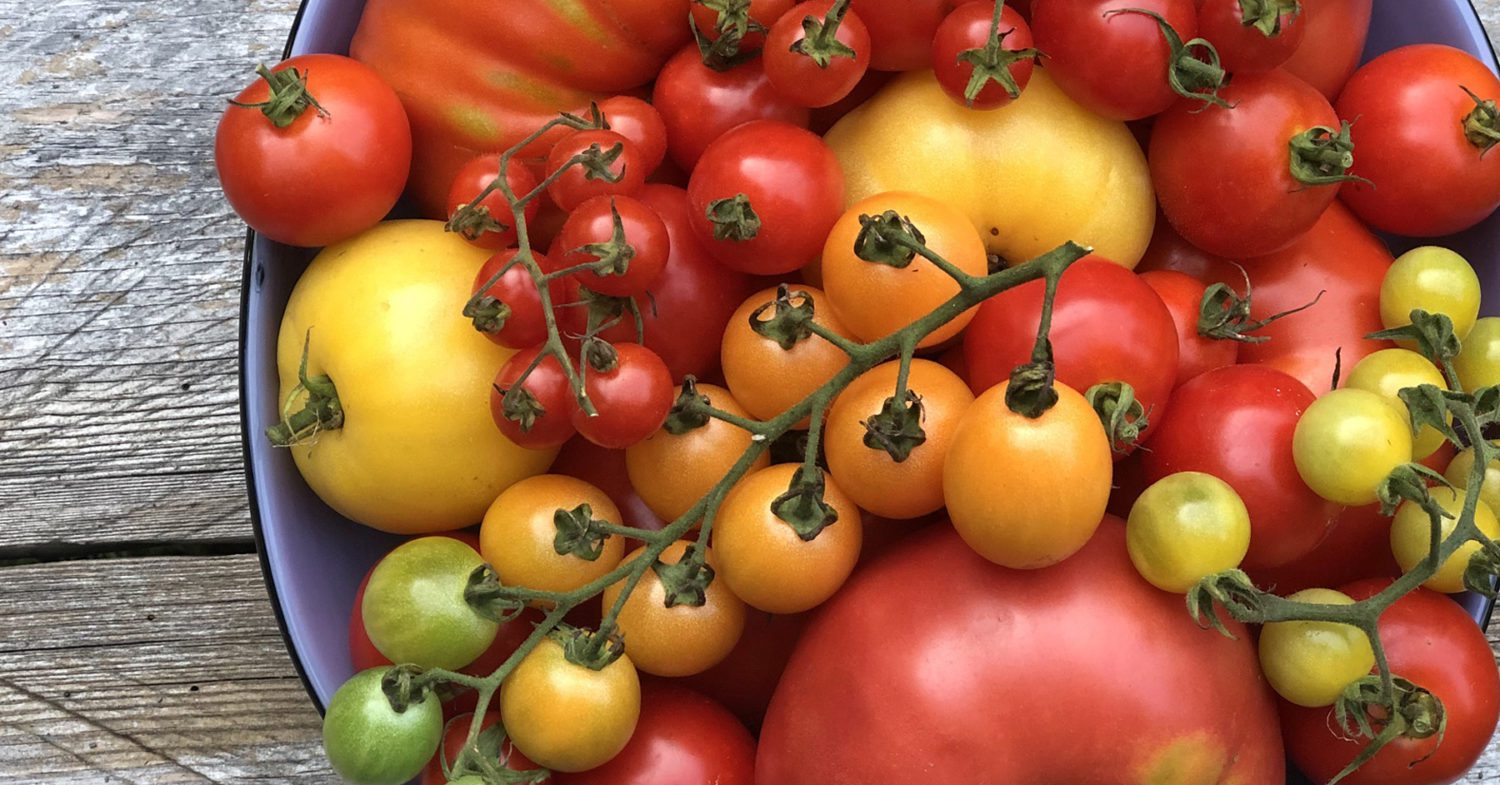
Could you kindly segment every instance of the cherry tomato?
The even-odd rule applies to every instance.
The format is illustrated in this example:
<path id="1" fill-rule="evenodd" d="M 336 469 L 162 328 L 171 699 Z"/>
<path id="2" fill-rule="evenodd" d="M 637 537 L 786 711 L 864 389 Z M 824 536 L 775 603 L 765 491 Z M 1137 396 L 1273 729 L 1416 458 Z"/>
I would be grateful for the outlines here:
<path id="1" fill-rule="evenodd" d="M 645 292 L 658 278 L 666 267 L 670 252 L 670 238 L 664 223 L 654 210 L 639 200 L 623 196 L 603 196 L 592 198 L 578 206 L 565 222 L 557 241 L 566 250 L 559 264 L 563 268 L 599 262 L 610 257 L 599 255 L 608 252 L 601 248 L 597 251 L 589 246 L 614 245 L 616 232 L 615 221 L 620 223 L 620 241 L 629 250 L 617 248 L 612 252 L 625 257 L 611 269 L 604 272 L 587 271 L 574 274 L 581 284 L 594 291 L 615 296 L 627 296 Z"/>
<path id="2" fill-rule="evenodd" d="M 324 246 L 353 236 L 383 220 L 403 191 L 410 166 L 412 143 L 406 114 L 396 93 L 368 66 L 337 54 L 312 54 L 287 59 L 270 70 L 277 98 L 273 103 L 271 81 L 263 77 L 238 94 L 221 119 L 215 134 L 215 163 L 222 188 L 231 206 L 251 228 L 277 242 L 306 247 Z"/>
<path id="3" fill-rule="evenodd" d="M 618 629 L 625 639 L 627 652 L 641 671 L 657 676 L 687 676 L 704 671 L 723 660 L 738 642 L 744 627 L 746 612 L 744 603 L 732 593 L 721 576 L 716 575 L 708 585 L 701 605 L 678 603 L 668 607 L 666 589 L 658 569 L 650 567 L 625 602 L 618 619 Z M 663 566 L 677 566 L 682 562 L 691 543 L 679 541 L 665 548 L 658 560 Z M 617 602 L 624 584 L 617 583 L 606 589 L 602 596 L 602 607 L 608 609 Z M 713 551 L 706 548 L 703 557 L 708 568 L 713 569 L 717 563 Z M 643 557 L 643 547 L 626 556 L 627 563 Z"/>
<path id="4" fill-rule="evenodd" d="M 420 785 L 449 785 L 450 781 L 443 773 L 444 760 L 450 765 L 457 761 L 468 735 L 473 716 L 471 712 L 453 717 L 447 724 L 439 751 L 422 771 Z M 514 748 L 508 737 L 502 737 L 500 744 L 492 753 L 492 761 L 511 771 L 534 771 L 538 766 Z M 485 713 L 481 723 L 481 731 L 492 727 L 499 723 L 501 715 L 493 710 Z M 555 778 L 546 778 L 536 785 L 561 785 Z"/>
<path id="5" fill-rule="evenodd" d="M 601 490 L 581 480 L 561 475 L 545 474 L 525 479 L 509 487 L 498 496 L 486 513 L 480 530 L 481 548 L 485 560 L 495 571 L 502 585 L 561 593 L 575 590 L 603 576 L 619 564 L 624 548 L 622 538 L 610 535 L 592 549 L 580 544 L 579 549 L 560 553 L 558 547 L 562 539 L 561 517 L 566 516 L 616 525 L 621 525 L 621 516 L 613 501 Z"/>
<path id="6" fill-rule="evenodd" d="M 1198 472 L 1181 472 L 1162 479 L 1146 489 L 1133 505 L 1127 523 L 1127 548 L 1132 562 L 1143 577 L 1159 589 L 1178 594 L 1187 592 L 1205 577 L 1238 567 L 1248 550 L 1251 534 L 1248 510 L 1234 489 L 1218 478 Z"/>
<path id="7" fill-rule="evenodd" d="M 994 3 L 967 2 L 961 4 L 946 17 L 936 31 L 931 50 L 931 64 L 938 82 L 946 93 L 960 104 L 974 109 L 985 110 L 1000 108 L 1014 100 L 1003 83 L 991 77 L 971 99 L 967 94 L 975 69 L 974 63 L 964 59 L 963 54 L 972 50 L 984 50 L 989 42 Z M 1008 52 L 1021 52 L 1034 48 L 1030 26 L 1010 4 L 1003 7 L 999 28 L 1001 49 Z M 1034 56 L 1017 57 L 1007 68 L 1018 95 L 1029 83 L 1035 63 Z"/>
<path id="8" fill-rule="evenodd" d="M 484 563 L 477 552 L 465 543 L 440 535 L 412 539 L 387 554 L 372 572 L 361 607 L 367 632 L 380 653 L 393 662 L 414 664 L 424 668 L 458 669 L 472 662 L 494 642 L 498 624 L 477 614 L 463 598 L 470 574 Z"/>
<path id="9" fill-rule="evenodd" d="M 401 785 L 418 774 L 437 748 L 443 733 L 442 712 L 438 701 L 430 692 L 412 702 L 399 712 L 393 708 L 382 687 L 382 680 L 390 668 L 376 668 L 360 672 L 341 685 L 330 701 L 323 722 L 323 744 L 329 763 L 344 780 L 355 785 Z"/>
<path id="10" fill-rule="evenodd" d="M 1291 58 L 1303 41 L 1305 30 L 1302 3 L 1297 1 L 1274 0 L 1252 4 L 1259 14 L 1248 16 L 1241 0 L 1199 0 L 1198 19 L 1198 34 L 1214 44 L 1220 56 L 1223 68 L 1232 73 L 1257 73 L 1273 70 Z"/>
<path id="11" fill-rule="evenodd" d="M 1473 391 L 1500 383 L 1500 317 L 1483 317 L 1478 319 L 1465 338 L 1459 355 L 1453 362 L 1465 390 Z"/>
<path id="12" fill-rule="evenodd" d="M 1467 337 L 1477 320 L 1480 303 L 1480 282 L 1474 269 L 1464 257 L 1446 248 L 1427 246 L 1414 249 L 1402 255 L 1386 272 L 1380 291 L 1380 314 L 1382 323 L 1387 329 L 1409 325 L 1411 312 L 1416 309 L 1448 316 L 1453 324 L 1454 334 L 1461 340 Z"/>
<path id="13" fill-rule="evenodd" d="M 1181 386 L 1174 394 L 1171 415 L 1159 423 L 1149 449 L 1141 457 L 1147 483 L 1181 471 L 1198 471 L 1217 477 L 1232 486 L 1247 506 L 1252 529 L 1250 548 L 1244 561 L 1246 570 L 1282 566 L 1312 551 L 1324 538 L 1340 507 L 1320 498 L 1300 480 L 1293 454 L 1293 435 L 1301 416 L 1315 398 L 1298 380 L 1271 368 L 1240 365 L 1211 370 Z"/>
<path id="14" fill-rule="evenodd" d="M 1368 674 L 1376 662 L 1369 639 L 1363 631 L 1351 625 L 1333 622 L 1308 621 L 1271 622 L 1263 626 L 1259 641 L 1260 660 L 1264 674 L 1276 692 L 1291 703 L 1312 708 L 1331 706 L 1350 683 Z M 1287 598 L 1292 601 L 1324 605 L 1352 605 L 1355 600 L 1337 591 L 1317 588 L 1300 591 Z"/>
<path id="15" fill-rule="evenodd" d="M 792 7 L 795 0 L 694 0 L 690 7 L 692 25 L 710 41 L 718 41 L 724 25 L 745 25 L 740 44 L 741 49 L 747 51 L 760 48 L 765 40 L 765 32 Z"/>
<path id="16" fill-rule="evenodd" d="M 745 725 L 753 730 L 759 727 L 809 615 L 777 615 L 751 610 L 747 612 L 745 628 L 739 642 L 725 659 L 706 671 L 684 679 L 683 683 L 718 701 L 734 712 Z"/>
<path id="17" fill-rule="evenodd" d="M 1135 269 L 1138 274 L 1162 270 L 1182 272 L 1207 284 L 1222 283 L 1237 287 L 1243 286 L 1244 274 L 1228 259 L 1208 253 L 1194 246 L 1182 237 L 1163 216 L 1158 215 L 1155 224 L 1152 239 L 1142 259 Z"/>
<path id="18" fill-rule="evenodd" d="M 1369 31 L 1374 0 L 1308 0 L 1302 3 L 1304 34 L 1303 43 L 1283 66 L 1286 71 L 1308 82 L 1331 100 L 1339 94 L 1360 62 Z"/>
<path id="19" fill-rule="evenodd" d="M 1392 471 L 1412 458 L 1412 431 L 1404 410 L 1392 405 L 1381 395 L 1364 389 L 1346 388 L 1326 393 L 1309 406 L 1298 421 L 1293 441 L 1294 458 L 1301 479 L 1320 497 L 1339 504 L 1354 506 L 1373 504 L 1377 499 L 1378 486 Z"/>
<path id="20" fill-rule="evenodd" d="M 661 426 L 672 404 L 672 383 L 670 373 L 660 357 L 649 349 L 634 343 L 619 343 L 612 346 L 615 355 L 613 366 L 603 369 L 591 364 L 585 371 L 585 393 L 597 408 L 597 414 L 591 417 L 580 408 L 573 411 L 573 424 L 581 435 L 599 445 L 616 449 L 627 447 L 646 438 Z"/>
<path id="21" fill-rule="evenodd" d="M 1413 502 L 1407 501 L 1399 507 L 1391 525 L 1390 538 L 1392 553 L 1404 571 L 1410 572 L 1430 555 L 1432 536 L 1429 514 Z M 1478 542 L 1470 541 L 1459 547 L 1423 585 L 1430 590 L 1451 594 L 1465 591 L 1464 574 L 1471 558 L 1481 547 Z M 1452 534 L 1465 504 L 1464 496 L 1446 487 L 1431 488 L 1431 497 L 1451 516 L 1442 518 L 1440 541 Z M 1500 522 L 1488 504 L 1481 503 L 1475 508 L 1474 521 L 1481 532 L 1491 539 L 1500 538 Z"/>
<path id="22" fill-rule="evenodd" d="M 656 171 L 665 159 L 667 150 L 667 131 L 660 112 L 651 104 L 635 96 L 617 95 L 598 102 L 598 106 L 605 119 L 608 129 L 624 137 L 633 143 L 639 154 L 643 167 L 648 174 Z"/>
<path id="23" fill-rule="evenodd" d="M 778 307 L 796 308 L 812 307 L 814 322 L 845 338 L 853 338 L 833 312 L 824 293 L 812 287 L 789 287 L 786 301 L 778 301 L 777 289 L 768 289 L 748 297 L 730 319 L 722 339 L 722 364 L 727 386 L 734 397 L 753 417 L 770 420 L 798 403 L 831 379 L 848 364 L 848 357 L 839 347 L 817 335 L 807 335 L 785 349 L 774 339 L 757 333 L 751 323 L 770 320 Z"/>
<path id="24" fill-rule="evenodd" d="M 721 136 L 705 150 L 688 183 L 695 232 L 716 259 L 734 269 L 764 276 L 795 271 L 817 256 L 844 207 L 844 178 L 837 159 L 820 137 L 792 124 L 766 120 L 748 122 Z"/>
<path id="25" fill-rule="evenodd" d="M 973 276 L 985 276 L 988 266 L 985 248 L 977 230 L 963 214 L 940 201 L 909 192 L 889 192 L 866 198 L 847 209 L 832 227 L 823 246 L 820 268 L 824 288 L 839 319 L 862 341 L 876 341 L 912 324 L 960 292 L 956 279 L 924 257 L 915 255 L 901 267 L 860 258 L 856 247 L 863 230 L 862 218 L 879 217 L 891 211 L 911 222 L 931 250 L 963 272 Z M 920 340 L 918 348 L 936 346 L 960 334 L 977 312 L 971 308 Z"/>
<path id="26" fill-rule="evenodd" d="M 526 266 L 520 263 L 510 264 L 519 251 L 511 249 L 497 252 L 488 259 L 475 276 L 474 289 L 476 295 L 506 264 L 511 265 L 484 293 L 485 299 L 477 303 L 474 318 L 475 326 L 492 342 L 509 348 L 520 349 L 540 344 L 547 339 L 547 327 L 538 287 Z M 565 291 L 559 283 L 554 281 L 547 286 L 554 306 L 560 303 Z M 542 272 L 551 272 L 555 267 L 554 262 L 542 253 L 532 253 Z"/>
<path id="27" fill-rule="evenodd" d="M 734 127 L 753 120 L 769 119 L 805 128 L 809 117 L 807 108 L 795 104 L 780 95 L 767 77 L 759 57 L 723 71 L 714 70 L 703 63 L 698 47 L 689 45 L 666 62 L 654 85 L 652 102 L 661 114 L 667 130 L 669 156 L 685 171 L 692 171 L 708 145 Z"/>
<path id="28" fill-rule="evenodd" d="M 684 515 L 719 483 L 752 444 L 752 433 L 719 419 L 710 417 L 705 424 L 679 433 L 673 432 L 671 423 L 626 450 L 626 463 L 631 485 L 655 514 L 664 520 L 673 521 Z M 747 413 L 725 388 L 699 383 L 695 388 L 714 407 L 740 417 L 749 417 Z M 769 456 L 763 452 L 751 466 L 753 471 L 769 466 Z M 680 394 L 680 387 L 674 391 L 674 401 Z"/>
<path id="29" fill-rule="evenodd" d="M 1361 360 L 1348 374 L 1345 384 L 1348 388 L 1367 390 L 1380 396 L 1389 404 L 1396 408 L 1405 422 L 1410 423 L 1408 406 L 1399 397 L 1400 390 L 1425 384 L 1448 389 L 1442 374 L 1432 362 L 1418 353 L 1404 349 L 1386 349 L 1374 353 Z M 1413 447 L 1411 459 L 1422 460 L 1433 454 L 1445 441 L 1445 437 L 1432 425 L 1425 425 L 1412 439 Z"/>
<path id="30" fill-rule="evenodd" d="M 515 245 L 517 240 L 513 211 L 502 190 L 497 187 L 479 202 L 471 217 L 459 216 L 459 210 L 472 202 L 499 177 L 501 158 L 500 154 L 484 154 L 471 159 L 456 174 L 447 198 L 447 215 L 454 230 L 478 247 L 497 249 Z M 512 158 L 506 171 L 506 182 L 515 196 L 522 199 L 538 185 L 536 179 L 522 161 Z M 522 212 L 529 226 L 536 220 L 541 201 L 534 199 L 526 204 Z"/>
<path id="31" fill-rule="evenodd" d="M 628 476 L 626 451 L 600 447 L 585 439 L 574 439 L 564 445 L 552 467 L 552 472 L 581 479 L 605 492 L 621 512 L 624 525 L 654 531 L 664 528 L 665 522 L 655 515 L 635 491 Z M 636 541 L 626 540 L 626 548 L 634 548 Z"/>
<path id="32" fill-rule="evenodd" d="M 929 52 L 936 30 L 953 4 L 950 0 L 852 0 L 851 7 L 866 22 L 872 42 L 871 68 L 880 71 L 912 71 L 929 67 Z"/>
<path id="33" fill-rule="evenodd" d="M 641 691 L 638 673 L 627 653 L 599 670 L 567 660 L 562 642 L 550 635 L 526 656 L 500 686 L 500 709 L 505 727 L 516 749 L 540 766 L 559 772 L 581 772 L 603 765 L 622 751 L 635 731 L 640 711 Z"/>
<path id="34" fill-rule="evenodd" d="M 576 210 L 583 202 L 598 196 L 620 195 L 629 196 L 639 192 L 649 171 L 646 160 L 634 143 L 622 135 L 609 130 L 584 130 L 574 132 L 559 140 L 548 155 L 546 169 L 550 174 L 569 167 L 548 186 L 548 193 L 557 206 L 566 211 Z M 588 152 L 595 148 L 607 156 L 619 147 L 616 158 L 605 166 L 614 181 L 602 177 L 594 178 L 588 176 L 588 170 L 581 164 L 567 165 L 575 156 Z"/>
<path id="35" fill-rule="evenodd" d="M 1444 471 L 1445 478 L 1462 492 L 1467 489 L 1476 456 L 1472 448 L 1466 448 L 1455 455 Z M 1481 486 L 1481 499 L 1493 511 L 1500 509 L 1500 461 L 1494 461 L 1486 468 Z"/>
<path id="36" fill-rule="evenodd" d="M 1391 518 L 1381 514 L 1380 504 L 1344 508 L 1337 516 L 1325 540 L 1307 555 L 1276 568 L 1250 570 L 1255 585 L 1282 593 L 1290 593 L 1308 588 L 1378 577 L 1398 577 L 1402 571 L 1391 553 L 1389 532 Z"/>
<path id="37" fill-rule="evenodd" d="M 352 663 L 356 672 L 377 667 L 395 665 L 382 654 L 373 644 L 364 625 L 362 610 L 363 597 L 374 565 L 365 575 L 357 589 L 348 627 L 349 645 Z"/>
<path id="38" fill-rule="evenodd" d="M 1196 376 L 1213 369 L 1235 364 L 1239 353 L 1240 343 L 1234 340 L 1209 336 L 1200 331 L 1202 303 L 1207 286 L 1200 281 L 1184 273 L 1170 270 L 1158 270 L 1140 274 L 1140 279 L 1149 285 L 1167 307 L 1178 334 L 1178 366 L 1174 384 L 1179 385 Z"/>
<path id="39" fill-rule="evenodd" d="M 642 685 L 640 717 L 634 734 L 625 748 L 606 764 L 589 771 L 555 777 L 557 785 L 753 785 L 755 746 L 753 738 L 731 713 L 712 700 L 694 691 L 665 682 L 650 681 Z"/>
<path id="40" fill-rule="evenodd" d="M 807 36 L 804 30 L 804 20 L 811 18 L 822 26 L 835 0 L 812 0 L 798 4 L 779 18 L 768 35 L 763 56 L 765 73 L 777 91 L 792 103 L 809 107 L 824 107 L 836 103 L 851 93 L 868 69 L 871 49 L 870 36 L 858 14 L 847 10 L 832 37 L 847 50 L 835 51 L 836 47 Z"/>
<path id="41" fill-rule="evenodd" d="M 516 352 L 502 367 L 495 379 L 490 394 L 490 408 L 493 419 L 502 434 L 517 445 L 533 449 L 554 448 L 566 442 L 577 432 L 571 419 L 578 403 L 560 362 L 551 354 L 540 361 L 521 385 L 526 397 L 519 393 L 507 401 L 507 395 L 520 377 L 535 361 L 542 347 L 536 346 Z"/>

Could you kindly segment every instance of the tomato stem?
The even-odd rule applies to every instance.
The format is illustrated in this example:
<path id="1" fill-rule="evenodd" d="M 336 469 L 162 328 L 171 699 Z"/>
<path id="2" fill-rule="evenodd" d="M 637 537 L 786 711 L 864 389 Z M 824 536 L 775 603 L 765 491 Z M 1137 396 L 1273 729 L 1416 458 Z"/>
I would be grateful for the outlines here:
<path id="1" fill-rule="evenodd" d="M 307 89 L 307 74 L 292 66 L 274 72 L 263 64 L 259 64 L 255 72 L 268 84 L 269 98 L 264 102 L 246 103 L 230 100 L 231 105 L 243 108 L 259 109 L 277 128 L 287 128 L 310 108 L 314 109 L 318 117 L 327 117 L 331 114 L 322 107 Z"/>
<path id="2" fill-rule="evenodd" d="M 1242 15 L 1242 24 L 1247 27 L 1254 27 L 1268 38 L 1274 38 L 1280 35 L 1283 29 L 1282 21 L 1284 17 L 1295 18 L 1302 13 L 1300 0 L 1240 0 Z"/>
<path id="3" fill-rule="evenodd" d="M 1020 97 L 1022 89 L 1010 70 L 1014 64 L 1035 58 L 1040 54 L 1037 49 L 1007 50 L 1003 45 L 1005 39 L 1015 32 L 1014 28 L 1001 32 L 1000 27 L 1005 0 L 997 0 L 994 5 L 988 36 L 984 46 L 962 51 L 957 55 L 957 62 L 969 64 L 972 68 L 971 75 L 964 92 L 966 106 L 972 108 L 980 93 L 992 82 L 1000 85 L 1012 101 Z"/>
<path id="4" fill-rule="evenodd" d="M 1168 21 L 1160 14 L 1152 10 L 1139 8 L 1109 10 L 1103 15 L 1107 18 L 1122 14 L 1135 14 L 1147 16 L 1156 22 L 1170 49 L 1169 63 L 1166 79 L 1172 90 L 1179 96 L 1202 103 L 1204 109 L 1213 106 L 1228 109 L 1233 107 L 1218 95 L 1218 90 L 1223 87 L 1227 76 L 1221 65 L 1220 55 L 1212 43 L 1202 38 L 1195 38 L 1185 42 Z"/>
<path id="5" fill-rule="evenodd" d="M 266 429 L 266 435 L 274 447 L 287 447 L 314 443 L 321 432 L 340 429 L 343 425 L 345 417 L 335 384 L 327 374 L 308 376 L 311 327 L 305 336 L 298 373 L 299 382 L 288 393 L 283 403 L 280 422 Z M 306 398 L 301 409 L 294 410 L 296 401 L 305 394 Z"/>
<path id="6" fill-rule="evenodd" d="M 793 42 L 790 47 L 790 51 L 810 58 L 819 68 L 827 69 L 835 57 L 855 58 L 857 54 L 855 50 L 837 39 L 837 32 L 849 8 L 850 0 L 836 0 L 821 20 L 811 15 L 804 17 L 802 24 L 804 35 Z"/>

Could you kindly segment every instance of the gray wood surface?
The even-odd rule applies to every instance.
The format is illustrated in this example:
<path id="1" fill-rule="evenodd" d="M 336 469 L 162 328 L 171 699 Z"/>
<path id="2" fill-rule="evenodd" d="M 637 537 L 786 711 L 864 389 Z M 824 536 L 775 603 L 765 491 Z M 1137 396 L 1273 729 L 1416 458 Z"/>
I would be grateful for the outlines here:
<path id="1" fill-rule="evenodd" d="M 0 0 L 0 288 L 0 783 L 333 783 L 317 746 L 318 718 L 304 695 L 276 630 L 254 557 L 242 480 L 235 383 L 236 327 L 243 230 L 219 197 L 212 168 L 211 137 L 223 99 L 237 90 L 255 62 L 276 60 L 295 11 L 296 0 Z M 1465 781 L 1500 782 L 1499 744 Z M 1492 29 L 1500 29 L 1500 0 L 1478 2 Z"/>

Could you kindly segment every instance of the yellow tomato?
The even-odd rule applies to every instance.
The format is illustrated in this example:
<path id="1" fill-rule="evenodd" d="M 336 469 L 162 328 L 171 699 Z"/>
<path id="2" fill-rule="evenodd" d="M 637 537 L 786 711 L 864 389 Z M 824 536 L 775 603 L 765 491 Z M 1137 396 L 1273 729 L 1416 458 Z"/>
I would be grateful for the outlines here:
<path id="1" fill-rule="evenodd" d="M 1409 421 L 1409 410 L 1398 394 L 1401 389 L 1426 384 L 1434 385 L 1440 389 L 1448 389 L 1442 374 L 1432 362 L 1418 353 L 1405 349 L 1386 349 L 1370 354 L 1356 364 L 1344 383 L 1346 387 L 1367 390 L 1383 397 L 1397 409 L 1401 416 Z M 1443 444 L 1445 437 L 1431 425 L 1424 425 L 1413 439 L 1412 459 L 1417 460 L 1427 458 Z"/>
<path id="2" fill-rule="evenodd" d="M 649 569 L 626 600 L 617 622 L 632 660 L 641 671 L 658 676 L 680 677 L 700 673 L 724 660 L 737 644 L 745 626 L 746 609 L 742 600 L 734 595 L 721 576 L 715 576 L 706 589 L 704 604 L 677 603 L 668 608 L 666 589 L 656 567 Z M 689 542 L 679 541 L 667 547 L 658 559 L 661 565 L 678 565 L 685 556 Z M 624 581 L 608 587 L 602 594 L 602 606 L 607 614 L 624 588 Z M 631 553 L 625 561 L 629 562 L 643 557 L 644 547 Z M 704 557 L 709 567 L 718 566 L 711 549 Z"/>
<path id="3" fill-rule="evenodd" d="M 664 428 L 625 450 L 626 466 L 631 485 L 644 503 L 662 520 L 671 522 L 683 515 L 719 483 L 752 443 L 752 435 L 745 429 L 711 417 L 706 425 L 675 435 Z M 696 388 L 716 408 L 741 417 L 750 416 L 725 388 L 699 383 Z M 763 452 L 750 467 L 752 471 L 769 465 L 769 456 Z M 674 400 L 681 391 L 680 386 L 674 393 Z"/>
<path id="4" fill-rule="evenodd" d="M 1174 593 L 1185 593 L 1207 576 L 1239 567 L 1247 552 L 1252 534 L 1248 511 L 1237 492 L 1228 484 L 1214 476 L 1198 472 L 1180 472 L 1168 476 L 1148 487 L 1132 506 L 1127 522 L 1127 551 L 1138 572 L 1157 588 Z"/>
<path id="5" fill-rule="evenodd" d="M 383 223 L 360 235 L 322 250 L 301 276 L 287 304 L 277 343 L 281 396 L 284 401 L 298 383 L 298 367 L 306 344 L 309 376 L 326 375 L 335 386 L 344 414 L 342 427 L 322 431 L 290 451 L 308 486 L 341 515 L 384 531 L 411 535 L 463 528 L 477 523 L 496 496 L 517 480 L 546 471 L 557 451 L 532 451 L 513 445 L 496 430 L 489 411 L 489 391 L 495 374 L 511 353 L 478 334 L 461 312 L 472 290 L 474 276 L 489 254 L 444 231 L 442 222 L 412 220 Z"/>
<path id="6" fill-rule="evenodd" d="M 584 481 L 568 476 L 547 474 L 524 479 L 500 494 L 485 514 L 480 535 L 482 556 L 494 568 L 502 585 L 563 593 L 575 590 L 603 576 L 619 564 L 624 550 L 623 538 L 613 535 L 605 539 L 596 558 L 588 559 L 575 553 L 559 554 L 555 548 L 558 512 L 573 514 L 587 504 L 590 519 L 619 526 L 623 519 L 615 504 L 603 491 Z"/>
<path id="7" fill-rule="evenodd" d="M 948 98 L 929 71 L 904 73 L 836 125 L 825 137 L 842 164 L 846 179 L 846 198 L 851 204 L 886 191 L 911 191 L 946 202 L 968 215 L 991 251 L 1012 262 L 1026 261 L 1070 240 L 1093 247 L 1098 254 L 1133 269 L 1150 243 L 1157 206 L 1144 154 L 1125 124 L 1094 115 L 1068 98 L 1042 68 L 1037 70 L 1021 98 L 1001 111 L 970 111 Z"/>
<path id="8" fill-rule="evenodd" d="M 1454 361 L 1455 369 L 1465 390 L 1471 392 L 1481 388 L 1500 384 L 1500 317 L 1484 317 L 1478 319 L 1467 335 L 1462 340 L 1461 352 Z"/>
<path id="9" fill-rule="evenodd" d="M 1445 478 L 1461 491 L 1467 489 L 1475 460 L 1475 453 L 1471 447 L 1456 454 L 1444 472 Z M 1486 468 L 1481 488 L 1481 499 L 1493 512 L 1500 511 L 1500 461 L 1493 461 Z"/>
<path id="10" fill-rule="evenodd" d="M 1363 389 L 1342 388 L 1325 394 L 1306 409 L 1300 417 L 1293 435 L 1294 460 L 1300 476 L 1310 489 L 1323 499 L 1349 506 L 1360 506 L 1376 502 L 1379 484 L 1399 466 L 1410 461 L 1412 453 L 1412 435 L 1409 418 L 1380 395 Z"/>
<path id="11" fill-rule="evenodd" d="M 1472 266 L 1464 257 L 1449 249 L 1433 246 L 1425 246 L 1411 250 L 1397 259 L 1388 270 L 1382 284 L 1379 302 L 1382 322 L 1386 329 L 1409 325 L 1411 311 L 1415 309 L 1450 316 L 1455 334 L 1462 341 L 1474 326 L 1480 306 L 1480 281 Z M 1416 342 L 1402 341 L 1403 345 L 1411 344 Z"/>
<path id="12" fill-rule="evenodd" d="M 1406 501 L 1399 508 L 1391 524 L 1390 534 L 1392 551 L 1397 562 L 1405 572 L 1410 572 L 1430 555 L 1431 523 L 1428 514 L 1412 501 Z M 1457 593 L 1465 590 L 1463 578 L 1471 557 L 1482 548 L 1478 542 L 1470 541 L 1459 547 L 1423 585 L 1432 590 L 1447 593 Z M 1454 530 L 1464 505 L 1464 496 L 1447 487 L 1435 487 L 1430 490 L 1431 496 L 1447 512 L 1454 516 L 1442 518 L 1440 539 L 1446 539 Z M 1500 521 L 1486 503 L 1479 503 L 1475 509 L 1474 520 L 1477 527 L 1491 539 L 1500 538 Z"/>
<path id="13" fill-rule="evenodd" d="M 627 653 L 599 671 L 567 661 L 563 645 L 550 636 L 531 651 L 502 683 L 499 699 L 502 722 L 514 747 L 540 766 L 560 772 L 577 772 L 595 768 L 615 757 L 631 739 L 639 717 L 641 696 L 638 673 Z"/>
<path id="14" fill-rule="evenodd" d="M 1271 685 L 1283 698 L 1297 705 L 1315 708 L 1332 705 L 1348 685 L 1368 674 L 1375 664 L 1375 657 L 1368 637 L 1357 627 L 1341 623 L 1314 621 L 1292 621 L 1264 624 L 1259 642 L 1259 657 L 1263 671 Z M 1355 602 L 1347 595 L 1328 589 L 1307 589 L 1287 597 L 1292 601 L 1324 605 L 1350 605 Z"/>

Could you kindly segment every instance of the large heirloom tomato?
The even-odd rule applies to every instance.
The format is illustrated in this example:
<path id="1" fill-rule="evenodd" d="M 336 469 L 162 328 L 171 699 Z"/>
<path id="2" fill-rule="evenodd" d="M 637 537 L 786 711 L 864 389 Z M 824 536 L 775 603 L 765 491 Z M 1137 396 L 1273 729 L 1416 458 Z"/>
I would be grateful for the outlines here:
<path id="1" fill-rule="evenodd" d="M 1245 629 L 1236 627 L 1237 641 L 1199 628 L 1183 608 L 1181 596 L 1160 591 L 1138 576 L 1126 554 L 1124 525 L 1107 517 L 1093 541 L 1070 560 L 1046 570 L 1014 572 L 979 558 L 945 525 L 907 539 L 898 558 L 885 558 L 864 569 L 811 622 L 779 686 L 761 734 L 755 774 L 758 785 L 921 783 L 925 785 L 1011 785 L 1015 783 L 1262 785 L 1284 782 L 1284 760 L 1273 705 Z M 893 597 L 931 596 L 919 614 Z M 850 667 L 851 652 L 859 652 L 859 667 Z"/>

